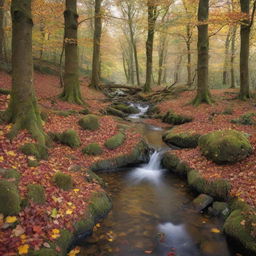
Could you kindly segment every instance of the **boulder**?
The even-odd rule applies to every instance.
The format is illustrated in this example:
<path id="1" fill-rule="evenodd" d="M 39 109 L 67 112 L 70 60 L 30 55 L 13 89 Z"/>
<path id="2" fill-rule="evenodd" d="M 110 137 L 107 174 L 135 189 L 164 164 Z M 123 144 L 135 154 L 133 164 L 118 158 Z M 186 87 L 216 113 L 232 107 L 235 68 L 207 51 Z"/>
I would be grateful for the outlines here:
<path id="1" fill-rule="evenodd" d="M 119 110 L 112 107 L 107 107 L 106 111 L 104 111 L 106 114 L 116 116 L 123 118 L 127 117 L 129 115 Z"/>
<path id="2" fill-rule="evenodd" d="M 199 212 L 203 210 L 209 206 L 210 205 L 211 205 L 214 200 L 211 196 L 204 194 L 200 194 L 198 197 L 193 200 L 193 205 L 196 210 L 197 211 Z"/>
<path id="3" fill-rule="evenodd" d="M 174 113 L 172 110 L 169 110 L 164 116 L 162 120 L 162 121 L 166 123 L 175 125 L 179 125 L 189 122 L 190 122 L 194 119 L 191 117 L 187 116 Z"/>
<path id="4" fill-rule="evenodd" d="M 199 146 L 201 151 L 204 156 L 218 164 L 233 163 L 243 160 L 251 154 L 253 150 L 251 145 L 246 136 L 241 132 L 234 130 L 221 130 L 219 131 L 215 131 L 205 135 L 201 136 L 199 140 Z"/>
<path id="5" fill-rule="evenodd" d="M 94 156 L 102 154 L 103 151 L 99 144 L 95 143 L 91 143 L 93 144 L 90 144 L 83 149 L 82 152 L 85 154 L 90 155 L 94 155 Z"/>
<path id="6" fill-rule="evenodd" d="M 100 126 L 97 115 L 89 114 L 83 117 L 83 118 L 79 120 L 78 124 L 83 128 L 81 129 L 94 131 L 98 129 L 99 129 Z"/>
<path id="7" fill-rule="evenodd" d="M 75 132 L 77 131 L 72 130 L 68 130 L 66 131 L 61 134 L 60 134 L 58 139 L 60 143 L 68 146 L 72 148 L 79 147 L 81 143 L 80 140 L 80 139 L 77 133 Z"/>
<path id="8" fill-rule="evenodd" d="M 135 114 L 139 113 L 139 110 L 135 107 L 129 105 L 123 104 L 119 104 L 121 103 L 112 105 L 112 107 L 127 114 Z"/>
<path id="9" fill-rule="evenodd" d="M 113 150 L 121 146 L 123 143 L 125 139 L 125 134 L 121 133 L 119 133 L 110 138 L 105 142 L 105 145 L 108 149 Z"/>
<path id="10" fill-rule="evenodd" d="M 30 184 L 27 186 L 28 192 L 28 199 L 32 200 L 34 203 L 39 204 L 44 204 L 46 199 L 45 200 L 45 195 L 43 186 L 39 184 Z"/>
<path id="11" fill-rule="evenodd" d="M 165 152 L 163 155 L 162 160 L 162 165 L 169 170 L 174 171 L 177 167 L 180 161 L 178 157 L 175 155 L 169 152 Z"/>
<path id="12" fill-rule="evenodd" d="M 58 172 L 54 175 L 53 180 L 53 182 L 60 188 L 64 190 L 68 190 L 72 189 L 73 185 L 73 181 L 71 176 L 63 173 L 62 172 Z"/>
<path id="13" fill-rule="evenodd" d="M 211 207 L 208 209 L 210 214 L 214 216 L 218 216 L 223 218 L 226 219 L 230 213 L 230 210 L 228 204 L 224 202 L 219 202 L 217 201 L 213 203 L 212 207 Z"/>
<path id="14" fill-rule="evenodd" d="M 178 132 L 171 130 L 170 130 L 163 135 L 163 140 L 167 145 L 176 146 L 180 148 L 196 148 L 198 145 L 198 141 L 201 135 L 197 134 L 194 132 L 189 132 L 191 131 L 185 132 Z"/>

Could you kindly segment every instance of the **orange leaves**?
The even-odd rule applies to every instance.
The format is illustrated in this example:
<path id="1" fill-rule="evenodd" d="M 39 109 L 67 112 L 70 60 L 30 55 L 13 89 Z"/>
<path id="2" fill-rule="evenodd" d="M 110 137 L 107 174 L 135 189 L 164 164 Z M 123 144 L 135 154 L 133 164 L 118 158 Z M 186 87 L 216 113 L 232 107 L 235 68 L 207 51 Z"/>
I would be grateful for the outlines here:
<path id="1" fill-rule="evenodd" d="M 18 251 L 19 255 L 23 255 L 28 253 L 29 247 L 29 245 L 27 244 L 23 244 L 25 245 L 22 245 L 18 247 Z"/>

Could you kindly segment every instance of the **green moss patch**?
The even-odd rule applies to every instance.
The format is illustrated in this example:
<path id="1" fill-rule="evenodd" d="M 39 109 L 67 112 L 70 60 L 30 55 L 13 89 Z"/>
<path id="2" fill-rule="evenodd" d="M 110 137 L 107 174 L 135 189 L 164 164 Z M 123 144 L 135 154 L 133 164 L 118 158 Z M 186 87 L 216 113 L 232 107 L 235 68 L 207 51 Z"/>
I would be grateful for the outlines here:
<path id="1" fill-rule="evenodd" d="M 67 255 L 68 251 L 68 249 L 73 239 L 73 235 L 70 231 L 66 230 L 61 230 L 60 235 L 60 236 L 57 240 L 57 246 L 59 246 L 61 248 L 60 255 L 63 256 Z"/>
<path id="2" fill-rule="evenodd" d="M 170 153 L 171 152 L 165 152 L 162 159 L 162 165 L 169 170 L 174 171 L 179 163 L 180 162 L 179 158 L 175 155 Z"/>
<path id="3" fill-rule="evenodd" d="M 81 129 L 94 131 L 100 128 L 99 122 L 98 117 L 95 115 L 90 114 L 83 117 L 83 118 L 79 120 L 78 124 L 83 128 Z"/>
<path id="4" fill-rule="evenodd" d="M 3 180 L 0 180 L 0 213 L 4 214 L 6 216 L 11 215 L 15 215 L 19 213 L 20 209 L 21 200 L 16 186 L 14 183 Z"/>
<path id="5" fill-rule="evenodd" d="M 256 124 L 256 120 L 255 118 L 256 114 L 254 113 L 247 113 L 243 115 L 242 115 L 237 119 L 235 119 L 231 120 L 232 123 L 244 125 L 254 125 Z"/>
<path id="6" fill-rule="evenodd" d="M 91 170 L 87 170 L 86 175 L 86 180 L 91 183 L 97 183 L 101 185 L 101 186 L 105 186 L 104 180 Z"/>
<path id="7" fill-rule="evenodd" d="M 59 135 L 56 135 L 55 140 L 57 140 L 62 144 L 66 145 L 72 148 L 75 148 L 80 146 L 81 144 L 80 139 L 76 131 L 72 130 L 68 130 Z"/>
<path id="8" fill-rule="evenodd" d="M 193 132 L 177 132 L 172 130 L 167 132 L 163 135 L 163 140 L 165 143 L 169 145 L 173 145 L 182 148 L 195 148 L 198 146 L 198 142 L 199 138 L 201 135 Z"/>
<path id="9" fill-rule="evenodd" d="M 60 188 L 64 190 L 68 190 L 72 189 L 73 185 L 72 177 L 69 175 L 65 174 L 61 172 L 57 172 L 54 176 L 53 178 L 53 182 Z"/>
<path id="10" fill-rule="evenodd" d="M 89 203 L 89 208 L 91 213 L 94 217 L 95 221 L 98 218 L 104 217 L 109 211 L 111 209 L 112 205 L 110 198 L 109 198 L 105 192 L 95 192 L 91 198 L 90 205 Z"/>
<path id="11" fill-rule="evenodd" d="M 1 176 L 6 179 L 14 179 L 14 180 L 17 185 L 20 179 L 21 175 L 17 170 L 13 169 L 1 169 L 0 176 Z"/>
<path id="12" fill-rule="evenodd" d="M 48 151 L 46 147 L 42 145 L 35 143 L 27 143 L 20 147 L 21 152 L 25 154 L 26 155 L 30 156 L 34 156 L 39 160 L 43 159 L 46 160 L 48 159 Z"/>
<path id="13" fill-rule="evenodd" d="M 139 113 L 139 110 L 136 108 L 132 106 L 127 105 L 119 103 L 118 104 L 114 104 L 112 107 L 127 114 L 135 114 Z"/>
<path id="14" fill-rule="evenodd" d="M 116 109 L 112 107 L 107 107 L 105 111 L 104 111 L 106 114 L 115 116 L 123 118 L 127 117 L 128 115 L 120 110 Z"/>
<path id="15" fill-rule="evenodd" d="M 187 116 L 174 113 L 172 110 L 169 110 L 165 115 L 162 120 L 162 121 L 166 123 L 175 125 L 179 125 L 189 122 L 190 122 L 194 119 L 191 117 Z"/>
<path id="16" fill-rule="evenodd" d="M 219 164 L 228 163 L 234 163 L 240 161 L 244 159 L 251 154 L 253 150 L 251 144 L 243 133 L 235 130 L 221 130 L 219 131 L 215 131 L 205 135 L 201 136 L 199 140 L 199 146 L 201 150 L 202 154 L 211 160 Z"/>
<path id="17" fill-rule="evenodd" d="M 93 144 L 90 144 L 83 149 L 82 151 L 84 154 L 91 155 L 98 155 L 102 154 L 103 151 L 99 144 L 95 143 L 91 143 Z"/>
<path id="18" fill-rule="evenodd" d="M 32 200 L 34 203 L 39 204 L 44 204 L 45 202 L 45 195 L 43 186 L 38 184 L 30 184 L 27 186 L 28 192 L 28 199 Z"/>
<path id="19" fill-rule="evenodd" d="M 32 254 L 32 256 L 58 256 L 58 254 L 55 249 L 45 248 L 43 248 L 38 251 L 34 251 Z"/>
<path id="20" fill-rule="evenodd" d="M 108 149 L 113 150 L 121 146 L 124 142 L 125 138 L 125 134 L 121 133 L 119 133 L 109 139 L 105 142 L 105 145 Z"/>

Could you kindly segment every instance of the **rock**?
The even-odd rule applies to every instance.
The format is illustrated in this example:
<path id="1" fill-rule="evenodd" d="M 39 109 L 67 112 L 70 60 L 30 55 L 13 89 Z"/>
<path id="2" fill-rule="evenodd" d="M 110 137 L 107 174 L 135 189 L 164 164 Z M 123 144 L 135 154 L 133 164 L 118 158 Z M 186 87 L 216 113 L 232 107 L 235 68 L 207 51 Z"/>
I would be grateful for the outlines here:
<path id="1" fill-rule="evenodd" d="M 85 154 L 90 155 L 94 155 L 94 156 L 102 154 L 103 150 L 102 149 L 99 145 L 100 144 L 95 143 L 91 143 L 93 144 L 90 144 L 83 149 L 82 152 Z"/>
<path id="2" fill-rule="evenodd" d="M 158 106 L 151 105 L 151 107 L 150 105 L 147 112 L 145 113 L 150 116 L 157 115 L 160 113 L 160 110 Z"/>
<path id="3" fill-rule="evenodd" d="M 91 183 L 97 183 L 102 186 L 105 186 L 105 184 L 104 180 L 91 170 L 87 170 L 86 173 L 86 180 Z"/>
<path id="4" fill-rule="evenodd" d="M 130 114 L 135 114 L 139 113 L 139 110 L 135 107 L 128 105 L 119 103 L 117 104 L 113 104 L 112 107 L 113 108 L 123 112 L 123 113 Z"/>
<path id="5" fill-rule="evenodd" d="M 256 123 L 255 117 L 256 115 L 255 113 L 247 113 L 241 116 L 237 119 L 235 119 L 231 120 L 231 123 L 239 124 L 244 125 L 255 125 Z"/>
<path id="6" fill-rule="evenodd" d="M 243 160 L 251 154 L 253 150 L 251 144 L 243 133 L 235 130 L 221 130 L 219 131 L 215 131 L 207 134 L 200 137 L 199 142 L 199 146 L 201 151 L 204 156 L 218 164 L 233 163 Z"/>
<path id="7" fill-rule="evenodd" d="M 176 114 L 171 110 L 170 110 L 164 115 L 166 116 L 164 116 L 162 121 L 166 123 L 176 125 L 180 125 L 185 123 L 190 122 L 194 119 L 193 118 L 188 116 L 177 114 Z"/>
<path id="8" fill-rule="evenodd" d="M 98 119 L 98 117 L 96 115 L 90 114 L 83 117 L 83 118 L 79 120 L 78 124 L 83 128 L 81 129 L 94 131 L 98 129 L 99 129 L 100 125 Z"/>
<path id="9" fill-rule="evenodd" d="M 19 195 L 18 190 L 16 186 L 13 182 L 9 182 L 5 180 L 0 180 L 0 213 L 4 214 L 6 216 L 10 215 L 15 215 L 19 213 L 20 209 L 21 200 Z"/>
<path id="10" fill-rule="evenodd" d="M 86 108 L 84 109 L 79 111 L 80 114 L 86 115 L 90 114 L 90 110 Z"/>
<path id="11" fill-rule="evenodd" d="M 163 135 L 163 141 L 168 145 L 173 145 L 182 148 L 195 148 L 198 146 L 198 142 L 200 135 L 193 132 L 178 132 L 171 130 L 170 130 Z"/>
<path id="12" fill-rule="evenodd" d="M 64 190 L 68 190 L 72 189 L 73 185 L 72 177 L 69 175 L 59 172 L 58 172 L 54 175 L 53 180 L 53 182 L 60 188 Z"/>
<path id="13" fill-rule="evenodd" d="M 223 218 L 226 219 L 230 213 L 230 210 L 227 203 L 223 202 L 219 202 L 217 201 L 213 203 L 212 207 L 209 208 L 209 213 L 214 216 L 218 216 Z"/>
<path id="14" fill-rule="evenodd" d="M 176 173 L 181 176 L 187 176 L 187 175 L 191 169 L 187 162 L 183 161 L 180 161 L 176 167 L 177 168 L 173 171 Z"/>
<path id="15" fill-rule="evenodd" d="M 43 186 L 39 184 L 30 184 L 27 186 L 28 192 L 28 199 L 32 200 L 34 203 L 39 204 L 44 204 L 45 202 L 45 195 Z"/>
<path id="16" fill-rule="evenodd" d="M 198 197 L 193 200 L 193 205 L 196 210 L 197 211 L 199 212 L 203 210 L 208 207 L 208 206 L 212 204 L 213 200 L 214 201 L 212 197 L 205 194 L 200 194 Z"/>
<path id="17" fill-rule="evenodd" d="M 26 155 L 30 156 L 34 156 L 39 160 L 43 159 L 46 160 L 48 159 L 48 151 L 46 147 L 42 145 L 35 143 L 27 143 L 20 147 L 21 152 L 25 154 Z"/>
<path id="18" fill-rule="evenodd" d="M 21 175 L 17 170 L 13 169 L 0 169 L 1 170 L 0 172 L 0 176 L 2 176 L 2 178 L 7 179 L 12 179 L 14 180 L 16 184 L 18 184 L 20 179 Z"/>
<path id="19" fill-rule="evenodd" d="M 66 131 L 61 134 L 60 134 L 59 138 L 59 142 L 62 144 L 66 145 L 72 148 L 74 148 L 79 147 L 81 143 L 80 140 L 80 139 L 77 133 L 76 132 L 76 131 L 70 129 Z"/>
<path id="20" fill-rule="evenodd" d="M 107 107 L 107 108 L 104 112 L 109 115 L 117 116 L 123 118 L 127 117 L 129 115 L 119 110 L 112 107 Z"/>
<path id="21" fill-rule="evenodd" d="M 162 165 L 169 170 L 174 171 L 179 163 L 180 162 L 179 158 L 175 155 L 169 152 L 165 152 L 163 155 L 162 160 Z"/>
<path id="22" fill-rule="evenodd" d="M 114 136 L 110 138 L 106 141 L 104 145 L 108 148 L 108 149 L 113 150 L 121 146 L 123 143 L 125 139 L 125 134 L 121 133 L 119 133 Z"/>

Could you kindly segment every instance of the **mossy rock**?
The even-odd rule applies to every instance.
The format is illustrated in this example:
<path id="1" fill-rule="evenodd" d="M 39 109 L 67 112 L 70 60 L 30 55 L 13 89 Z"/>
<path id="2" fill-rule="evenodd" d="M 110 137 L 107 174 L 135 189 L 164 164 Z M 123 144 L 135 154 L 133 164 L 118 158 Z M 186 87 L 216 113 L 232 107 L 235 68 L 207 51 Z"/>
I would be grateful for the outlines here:
<path id="1" fill-rule="evenodd" d="M 187 163 L 188 162 L 182 161 L 180 161 L 174 170 L 174 172 L 178 174 L 180 176 L 184 176 L 186 177 L 188 173 L 188 172 L 192 170 L 190 167 Z"/>
<path id="2" fill-rule="evenodd" d="M 29 159 L 28 162 L 28 166 L 31 167 L 36 167 L 40 165 L 40 162 L 37 160 L 33 160 Z"/>
<path id="3" fill-rule="evenodd" d="M 84 154 L 91 155 L 95 155 L 93 156 L 99 155 L 103 153 L 103 151 L 99 144 L 95 143 L 91 143 L 93 144 L 90 144 L 83 149 L 82 151 Z"/>
<path id="4" fill-rule="evenodd" d="M 162 165 L 169 170 L 174 171 L 179 163 L 180 162 L 179 158 L 175 155 L 169 152 L 165 152 L 163 155 L 162 160 Z"/>
<path id="5" fill-rule="evenodd" d="M 63 173 L 62 172 L 58 172 L 54 175 L 53 180 L 53 182 L 60 188 L 64 190 L 68 190 L 72 189 L 73 185 L 73 181 L 71 176 Z"/>
<path id="6" fill-rule="evenodd" d="M 90 110 L 87 108 L 84 109 L 79 111 L 80 114 L 86 115 L 90 114 Z"/>
<path id="7" fill-rule="evenodd" d="M 97 183 L 101 185 L 101 186 L 105 186 L 105 184 L 104 180 L 91 170 L 87 170 L 86 175 L 86 180 L 91 183 Z"/>
<path id="8" fill-rule="evenodd" d="M 232 211 L 232 212 L 226 220 L 224 224 L 224 231 L 226 235 L 230 237 L 234 240 L 242 245 L 248 253 L 248 254 L 245 255 L 256 255 L 256 240 L 252 235 L 252 227 L 253 229 L 252 223 L 256 223 L 256 215 L 254 215 L 254 220 L 249 220 L 248 222 L 248 214 L 247 214 L 239 209 L 236 210 Z"/>
<path id="9" fill-rule="evenodd" d="M 163 141 L 168 145 L 172 145 L 176 146 L 180 148 L 196 148 L 198 145 L 198 141 L 201 135 L 197 134 L 193 132 L 178 132 L 171 130 L 170 130 L 163 135 Z"/>
<path id="10" fill-rule="evenodd" d="M 30 255 L 35 256 L 58 256 L 58 254 L 55 249 L 47 248 L 43 248 L 37 251 L 35 251 Z"/>
<path id="11" fill-rule="evenodd" d="M 193 205 L 196 210 L 197 211 L 199 212 L 203 210 L 213 203 L 214 199 L 210 196 L 206 194 L 200 194 L 200 195 L 196 197 L 193 201 Z"/>
<path id="12" fill-rule="evenodd" d="M 44 204 L 46 199 L 45 200 L 45 195 L 43 186 L 39 184 L 30 184 L 27 186 L 28 194 L 28 199 L 32 200 L 34 203 L 39 204 Z"/>
<path id="13" fill-rule="evenodd" d="M 48 159 L 48 150 L 45 146 L 35 143 L 27 143 L 20 147 L 21 152 L 25 154 L 26 155 L 30 156 L 34 156 L 39 160 L 43 159 L 46 160 Z"/>
<path id="14" fill-rule="evenodd" d="M 124 142 L 125 138 L 125 134 L 121 133 L 119 133 L 115 135 L 107 140 L 104 145 L 108 148 L 108 149 L 113 150 L 121 146 Z"/>
<path id="15" fill-rule="evenodd" d="M 0 174 L 3 178 L 8 179 L 14 179 L 16 184 L 18 184 L 20 179 L 21 175 L 17 170 L 13 169 L 0 169 L 4 171 L 0 173 L 3 173 L 1 174 Z"/>
<path id="16" fill-rule="evenodd" d="M 239 124 L 244 125 L 254 125 L 256 124 L 256 120 L 255 118 L 256 114 L 254 113 L 247 113 L 241 116 L 237 119 L 235 119 L 231 120 L 231 123 Z"/>
<path id="17" fill-rule="evenodd" d="M 190 186 L 195 190 L 200 193 L 206 193 L 205 190 L 206 192 L 207 183 L 205 179 L 195 170 L 192 170 L 188 173 L 187 178 L 188 182 L 189 186 Z"/>
<path id="18" fill-rule="evenodd" d="M 5 216 L 12 215 L 16 215 L 20 212 L 21 208 L 20 209 L 21 200 L 16 186 L 14 183 L 6 181 L 7 180 L 0 180 L 0 213 L 4 214 Z"/>
<path id="19" fill-rule="evenodd" d="M 90 114 L 83 117 L 83 118 L 79 120 L 78 124 L 85 130 L 89 130 L 94 131 L 98 129 L 99 129 L 100 126 L 99 121 L 97 116 L 92 114 Z"/>
<path id="20" fill-rule="evenodd" d="M 107 107 L 105 111 L 104 112 L 109 115 L 118 116 L 116 117 L 124 118 L 128 116 L 129 115 L 119 110 L 112 107 Z"/>
<path id="21" fill-rule="evenodd" d="M 151 105 L 151 107 L 150 105 L 146 113 L 147 115 L 151 116 L 160 114 L 160 110 L 158 106 Z"/>
<path id="22" fill-rule="evenodd" d="M 215 131 L 205 135 L 201 136 L 199 140 L 199 146 L 203 155 L 218 164 L 233 163 L 243 160 L 251 154 L 253 150 L 251 144 L 243 133 L 235 130 L 221 130 L 219 131 Z"/>
<path id="23" fill-rule="evenodd" d="M 77 114 L 77 111 L 73 110 L 67 110 L 65 111 L 58 111 L 55 113 L 59 116 L 67 117 L 71 115 Z"/>
<path id="24" fill-rule="evenodd" d="M 66 256 L 68 252 L 68 250 L 74 238 L 73 234 L 69 231 L 65 229 L 64 229 L 60 231 L 60 236 L 57 240 L 56 243 L 58 247 L 60 247 L 61 250 L 59 254 L 61 256 Z"/>
<path id="25" fill-rule="evenodd" d="M 229 107 L 226 107 L 228 108 L 225 108 L 223 112 L 222 113 L 222 114 L 227 115 L 233 115 L 234 113 L 234 112 L 233 108 Z"/>
<path id="26" fill-rule="evenodd" d="M 176 114 L 171 110 L 169 110 L 165 115 L 162 120 L 164 122 L 170 124 L 176 125 L 180 125 L 185 123 L 190 122 L 194 119 L 193 118 L 188 116 L 177 114 Z"/>
<path id="27" fill-rule="evenodd" d="M 112 106 L 113 108 L 123 112 L 127 114 L 135 114 L 139 113 L 139 110 L 135 107 L 119 103 L 120 104 L 115 104 Z"/>
<path id="28" fill-rule="evenodd" d="M 95 223 L 94 222 L 94 218 L 91 213 L 87 213 L 89 214 L 86 214 L 83 220 L 81 220 L 77 221 L 74 225 L 76 235 L 83 234 L 89 232 L 87 233 L 91 233 L 91 229 L 92 230 Z"/>
<path id="29" fill-rule="evenodd" d="M 228 204 L 224 202 L 220 202 L 216 201 L 217 202 L 214 202 L 210 211 L 211 214 L 215 216 L 219 216 L 225 219 L 227 218 L 230 213 L 230 210 Z"/>
<path id="30" fill-rule="evenodd" d="M 72 130 L 68 130 L 66 131 L 61 134 L 60 134 L 59 138 L 55 138 L 60 140 L 59 141 L 60 143 L 68 146 L 72 148 L 75 148 L 80 146 L 81 144 L 80 139 L 77 133 L 75 132 L 77 131 Z"/>

